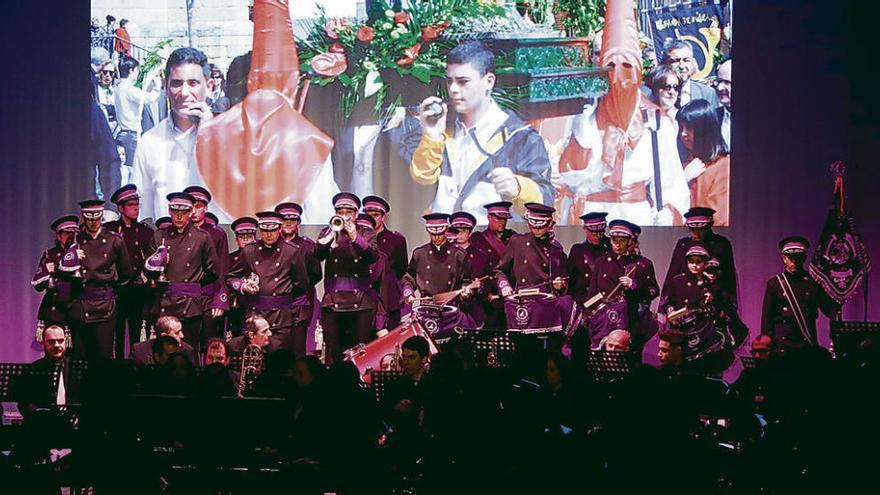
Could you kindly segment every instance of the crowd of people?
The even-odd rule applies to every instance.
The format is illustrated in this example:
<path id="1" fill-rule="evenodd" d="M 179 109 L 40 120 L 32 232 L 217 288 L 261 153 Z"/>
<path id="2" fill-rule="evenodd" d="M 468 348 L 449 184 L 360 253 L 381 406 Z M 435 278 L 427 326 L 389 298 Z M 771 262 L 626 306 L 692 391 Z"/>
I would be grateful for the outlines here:
<path id="1" fill-rule="evenodd" d="M 684 371 L 685 343 L 677 335 L 662 333 L 659 369 L 632 362 L 632 370 L 612 381 L 600 381 L 559 353 L 528 356 L 506 368 L 485 368 L 453 346 L 432 355 L 428 339 L 411 336 L 399 346 L 400 377 L 386 384 L 379 399 L 359 381 L 359 371 L 348 361 L 327 367 L 315 356 L 298 357 L 283 348 L 265 356 L 264 371 L 243 394 L 270 402 L 242 401 L 241 417 L 229 417 L 230 409 L 217 399 L 239 394 L 236 371 L 230 368 L 230 344 L 220 339 L 209 342 L 203 368 L 198 369 L 180 343 L 180 324 L 174 317 L 161 317 L 162 334 L 151 344 L 153 364 L 141 367 L 129 361 L 92 362 L 88 382 L 73 382 L 63 328 L 52 325 L 44 331 L 45 356 L 33 366 L 59 370 L 58 386 L 31 380 L 16 384 L 30 392 L 19 396 L 19 408 L 25 420 L 27 440 L 14 448 L 10 460 L 19 467 L 46 457 L 48 448 L 73 447 L 74 457 L 63 466 L 80 485 L 136 493 L 251 493 L 288 485 L 309 493 L 447 493 L 451 490 L 499 493 L 588 490 L 637 493 L 672 484 L 675 493 L 795 493 L 820 489 L 853 490 L 871 483 L 870 457 L 858 453 L 877 439 L 873 402 L 864 400 L 876 378 L 877 346 L 868 340 L 835 359 L 819 346 L 781 351 L 755 345 L 754 364 L 733 385 Z M 25 471 L 36 490 L 60 484 L 39 462 Z M 80 402 L 75 432 L 48 404 Z M 220 474 L 233 467 L 241 477 Z M 48 402 L 45 390 L 55 391 Z"/>

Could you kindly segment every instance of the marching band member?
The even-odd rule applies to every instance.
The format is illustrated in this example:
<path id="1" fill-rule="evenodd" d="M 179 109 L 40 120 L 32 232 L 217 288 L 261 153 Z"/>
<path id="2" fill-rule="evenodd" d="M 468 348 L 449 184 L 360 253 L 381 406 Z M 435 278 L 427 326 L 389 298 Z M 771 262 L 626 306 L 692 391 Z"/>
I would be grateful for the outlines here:
<path id="1" fill-rule="evenodd" d="M 512 237 L 505 252 L 495 269 L 496 280 L 502 296 L 508 297 L 516 290 L 527 288 L 548 288 L 557 293 L 564 293 L 566 289 L 567 259 L 561 244 L 552 238 L 554 208 L 538 203 L 528 203 L 526 217 L 531 232 L 524 234 L 517 234 Z"/>
<path id="2" fill-rule="evenodd" d="M 318 260 L 325 261 L 324 286 L 325 291 L 322 301 L 321 321 L 326 349 L 327 360 L 330 364 L 341 361 L 344 350 L 360 343 L 366 343 L 373 333 L 373 326 L 378 301 L 370 285 L 370 265 L 378 260 L 380 252 L 376 244 L 375 234 L 369 230 L 357 227 L 356 216 L 361 204 L 360 199 L 352 193 L 342 192 L 333 196 L 333 203 L 336 213 L 329 226 L 322 230 L 317 241 L 316 256 Z"/>
<path id="3" fill-rule="evenodd" d="M 69 251 L 64 256 L 73 255 L 78 259 L 77 268 L 73 271 L 66 270 L 71 266 L 62 261 L 61 269 L 73 283 L 70 317 L 74 342 L 74 356 L 91 360 L 112 358 L 117 312 L 116 289 L 130 282 L 133 272 L 123 237 L 102 227 L 103 201 L 94 199 L 79 202 L 84 227 L 76 236 L 74 243 L 77 247 L 75 252 Z"/>
<path id="4" fill-rule="evenodd" d="M 238 249 L 230 253 L 228 257 L 227 266 L 232 267 L 236 265 L 241 257 L 243 248 L 252 243 L 256 242 L 256 235 L 258 231 L 258 221 L 252 217 L 241 217 L 232 222 L 231 227 L 234 233 L 236 242 Z M 233 337 L 242 334 L 245 316 L 245 311 L 247 304 L 247 296 L 232 291 L 229 295 L 229 301 L 230 309 L 226 312 L 227 320 L 227 328 Z"/>
<path id="5" fill-rule="evenodd" d="M 44 292 L 38 311 L 38 319 L 43 322 L 46 328 L 52 325 L 64 326 L 68 325 L 68 313 L 72 287 L 71 282 L 59 277 L 58 271 L 60 267 L 62 258 L 75 240 L 78 229 L 79 218 L 74 215 L 68 215 L 59 218 L 52 222 L 51 227 L 55 234 L 55 244 L 43 253 L 32 281 L 32 285 L 37 292 Z"/>
<path id="6" fill-rule="evenodd" d="M 205 310 L 203 317 L 203 325 L 200 340 L 200 352 L 204 352 L 205 346 L 208 339 L 224 335 L 224 313 L 229 308 L 228 295 L 223 279 L 228 270 L 227 261 L 229 250 L 226 232 L 216 224 L 212 225 L 207 221 L 208 207 L 212 199 L 210 192 L 202 186 L 189 186 L 182 191 L 193 196 L 193 207 L 190 222 L 193 226 L 208 233 L 213 244 L 217 257 L 217 277 L 213 282 L 202 285 L 203 303 Z"/>
<path id="7" fill-rule="evenodd" d="M 505 306 L 508 329 L 533 330 L 537 333 L 554 333 L 550 345 L 558 351 L 562 343 L 562 330 L 571 326 L 575 315 L 571 298 L 565 294 L 567 289 L 567 259 L 563 248 L 559 242 L 553 239 L 554 208 L 538 203 L 527 203 L 525 217 L 529 225 L 530 233 L 513 235 L 504 254 L 495 269 L 496 282 L 502 296 L 507 298 L 524 289 L 535 289 L 543 293 L 551 293 L 555 297 L 552 303 L 536 299 L 524 302 L 522 307 L 507 300 Z"/>
<path id="8" fill-rule="evenodd" d="M 649 337 L 636 323 L 639 318 L 639 306 L 648 306 L 659 294 L 659 288 L 651 261 L 632 252 L 637 226 L 625 220 L 614 220 L 610 222 L 608 234 L 611 240 L 611 253 L 597 259 L 591 280 L 588 295 L 590 300 L 600 294 L 601 302 L 593 306 L 596 310 L 586 308 L 590 334 L 594 349 L 612 330 L 621 329 L 630 331 L 632 335 L 632 349 L 638 353 Z"/>
<path id="9" fill-rule="evenodd" d="M 820 285 L 813 280 L 803 267 L 810 241 L 800 236 L 791 236 L 783 239 L 779 244 L 784 267 L 784 271 L 768 280 L 763 301 L 761 335 L 756 341 L 761 346 L 771 345 L 775 349 L 783 352 L 788 349 L 819 345 L 816 332 L 816 321 L 820 310 L 828 316 L 833 315 L 837 306 Z"/>
<path id="10" fill-rule="evenodd" d="M 483 206 L 487 214 L 487 228 L 473 233 L 470 238 L 470 249 L 479 253 L 486 258 L 486 263 L 490 271 L 494 270 L 504 253 L 511 238 L 516 232 L 507 228 L 507 223 L 512 217 L 510 210 L 512 203 L 507 201 L 501 201 L 487 204 Z M 486 328 L 501 329 L 506 328 L 506 318 L 504 312 L 504 299 L 499 297 L 489 301 L 483 300 L 483 314 Z M 498 289 L 494 279 L 490 279 L 483 282 L 483 293 L 497 295 Z"/>
<path id="11" fill-rule="evenodd" d="M 460 299 L 467 299 L 471 297 L 475 288 L 466 286 L 471 280 L 471 273 L 467 253 L 447 241 L 449 215 L 444 213 L 431 213 L 423 216 L 426 230 L 430 237 L 430 241 L 414 249 L 403 282 L 403 296 L 406 303 L 411 305 L 416 300 L 416 290 L 423 299 L 452 291 L 461 290 Z M 443 313 L 435 321 L 437 325 L 433 334 L 435 342 L 442 343 L 451 337 L 455 326 L 472 328 L 476 326 L 475 321 L 460 308 L 459 311 Z M 435 302 L 439 306 L 445 306 L 447 301 Z"/>
<path id="12" fill-rule="evenodd" d="M 304 250 L 290 243 L 281 240 L 282 215 L 273 211 L 257 212 L 261 236 L 260 241 L 244 246 L 237 263 L 225 277 L 230 290 L 248 296 L 246 314 L 259 313 L 265 318 L 280 347 L 290 349 L 300 356 L 305 355 L 307 329 L 311 313 L 299 309 L 307 306 L 309 289 L 320 279 L 320 272 L 315 273 L 308 270 Z"/>
<path id="13" fill-rule="evenodd" d="M 169 213 L 172 224 L 155 232 L 150 245 L 151 256 L 145 262 L 145 274 L 156 281 L 158 293 L 157 300 L 157 316 L 171 315 L 177 317 L 183 326 L 184 340 L 198 350 L 201 340 L 203 315 L 211 310 L 205 303 L 202 287 L 209 285 L 217 278 L 217 253 L 210 235 L 189 223 L 194 200 L 192 195 L 180 192 L 167 195 Z"/>
<path id="14" fill-rule="evenodd" d="M 664 283 L 664 287 L 676 275 L 688 272 L 686 253 L 692 243 L 700 243 L 719 261 L 721 274 L 718 282 L 719 286 L 729 294 L 733 302 L 737 302 L 737 281 L 732 246 L 727 238 L 718 234 L 712 230 L 714 210 L 710 208 L 696 206 L 684 214 L 685 223 L 689 230 L 689 236 L 681 238 L 677 242 L 670 260 L 670 265 Z"/>
<path id="15" fill-rule="evenodd" d="M 581 304 L 586 301 L 592 274 L 597 259 L 605 255 L 611 251 L 611 245 L 605 234 L 607 227 L 606 217 L 608 213 L 602 212 L 590 212 L 579 217 L 583 222 L 583 230 L 585 234 L 585 240 L 579 243 L 573 244 L 568 254 L 568 268 L 570 279 L 570 294 L 575 301 Z"/>
<path id="16" fill-rule="evenodd" d="M 408 260 L 407 240 L 401 233 L 387 229 L 386 218 L 391 209 L 388 202 L 379 196 L 368 196 L 363 199 L 363 212 L 373 218 L 375 222 L 375 227 L 377 246 L 386 258 L 386 262 L 393 276 L 383 277 L 379 292 L 384 314 L 376 316 L 380 323 L 377 328 L 393 329 L 399 325 L 401 320 L 401 289 L 402 279 L 406 272 Z"/>
<path id="17" fill-rule="evenodd" d="M 147 250 L 154 232 L 152 228 L 142 222 L 138 222 L 140 199 L 136 186 L 129 184 L 115 191 L 111 197 L 111 202 L 117 205 L 120 215 L 118 220 L 105 223 L 104 228 L 123 237 L 134 272 L 131 283 L 119 288 L 118 297 L 118 312 L 115 333 L 115 356 L 120 359 L 125 355 L 125 331 L 127 323 L 129 344 L 130 348 L 140 340 L 140 332 L 148 305 L 153 291 L 145 284 L 146 280 L 142 275 L 145 260 L 148 254 Z"/>

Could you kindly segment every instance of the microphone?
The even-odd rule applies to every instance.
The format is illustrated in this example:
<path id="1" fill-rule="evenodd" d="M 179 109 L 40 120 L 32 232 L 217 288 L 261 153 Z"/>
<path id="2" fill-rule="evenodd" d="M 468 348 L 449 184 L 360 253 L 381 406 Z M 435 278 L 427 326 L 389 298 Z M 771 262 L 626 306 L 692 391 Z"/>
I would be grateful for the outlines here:
<path id="1" fill-rule="evenodd" d="M 439 102 L 433 102 L 425 108 L 424 113 L 426 117 L 431 118 L 437 117 L 442 114 L 443 110 L 442 104 Z M 418 105 L 404 107 L 408 115 L 414 116 L 418 116 L 421 112 L 421 107 L 422 106 Z"/>
<path id="2" fill-rule="evenodd" d="M 425 109 L 424 113 L 426 117 L 436 117 L 442 114 L 443 110 L 442 105 L 438 102 L 433 102 L 428 105 Z"/>

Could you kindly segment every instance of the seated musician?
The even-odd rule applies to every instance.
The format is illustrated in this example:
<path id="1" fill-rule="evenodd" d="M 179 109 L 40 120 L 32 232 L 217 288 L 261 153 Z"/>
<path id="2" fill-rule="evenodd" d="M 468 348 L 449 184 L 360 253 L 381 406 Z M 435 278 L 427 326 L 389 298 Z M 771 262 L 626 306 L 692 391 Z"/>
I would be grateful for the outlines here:
<path id="1" fill-rule="evenodd" d="M 423 216 L 430 241 L 414 249 L 410 262 L 403 280 L 403 292 L 404 302 L 410 305 L 416 301 L 416 290 L 422 298 L 433 298 L 432 303 L 439 306 L 454 305 L 472 296 L 473 288 L 468 284 L 471 280 L 471 274 L 466 252 L 449 243 L 447 237 L 449 215 L 441 213 L 432 213 Z M 443 343 L 453 336 L 454 327 L 475 328 L 476 324 L 471 316 L 462 311 L 441 312 L 437 320 L 433 322 L 437 326 L 425 324 L 430 329 L 437 328 L 432 335 L 437 343 Z M 453 298 L 454 291 L 461 291 Z M 424 315 L 429 314 L 423 310 Z"/>
<path id="2" fill-rule="evenodd" d="M 207 366 L 213 364 L 220 364 L 225 367 L 228 367 L 230 363 L 230 356 L 231 352 L 229 348 L 229 344 L 224 340 L 219 338 L 211 338 L 206 344 L 206 351 L 204 361 L 204 365 Z"/>
<path id="3" fill-rule="evenodd" d="M 166 364 L 171 355 L 179 352 L 180 346 L 180 341 L 168 335 L 161 335 L 151 341 L 151 364 L 162 366 Z"/>
<path id="4" fill-rule="evenodd" d="M 623 352 L 629 352 L 631 349 L 631 336 L 630 332 L 624 329 L 615 329 L 608 334 L 601 342 L 601 348 L 606 351 Z"/>
<path id="5" fill-rule="evenodd" d="M 66 389 L 71 359 L 66 354 L 65 332 L 61 326 L 51 325 L 44 330 L 42 345 L 45 355 L 32 363 L 32 369 L 38 373 L 17 377 L 14 383 L 12 395 L 18 402 L 18 408 L 20 413 L 25 420 L 38 409 L 50 405 L 45 401 L 51 397 L 55 399 L 51 404 L 62 405 L 66 404 Z M 56 368 L 61 368 L 55 395 L 50 394 L 53 386 L 51 372 Z"/>
<path id="6" fill-rule="evenodd" d="M 272 335 L 268 321 L 262 315 L 256 314 L 251 314 L 245 321 L 244 330 L 244 334 L 234 338 L 229 341 L 229 349 L 233 352 L 242 352 L 250 345 L 255 345 L 261 348 L 264 353 L 271 353 L 278 349 L 278 344 L 269 339 Z"/>
<path id="7" fill-rule="evenodd" d="M 159 318 L 156 322 L 157 335 L 161 336 L 165 335 L 174 338 L 180 345 L 180 351 L 186 353 L 191 359 L 195 359 L 195 350 L 191 345 L 183 341 L 183 332 L 180 320 L 174 316 L 167 315 Z M 156 339 L 155 338 L 147 341 L 134 344 L 131 351 L 130 358 L 136 365 L 143 366 L 154 364 L 153 357 L 152 346 Z"/>
<path id="8" fill-rule="evenodd" d="M 661 369 L 672 372 L 681 370 L 684 358 L 684 339 L 682 335 L 676 332 L 659 332 L 658 357 Z"/>
<path id="9" fill-rule="evenodd" d="M 404 373 L 400 378 L 388 384 L 383 402 L 383 408 L 388 419 L 403 436 L 415 434 L 419 427 L 419 414 L 422 404 L 422 380 L 426 376 L 429 357 L 429 345 L 427 340 L 420 336 L 413 336 L 405 340 L 401 347 L 402 351 L 402 366 Z"/>
<path id="10" fill-rule="evenodd" d="M 50 455 L 50 449 L 59 447 L 58 441 L 61 436 L 69 433 L 71 423 L 66 415 L 52 405 L 64 406 L 67 402 L 67 386 L 71 359 L 66 356 L 65 332 L 61 326 L 51 325 L 44 330 L 42 346 L 44 351 L 44 356 L 32 363 L 32 372 L 17 377 L 10 385 L 10 394 L 18 403 L 18 408 L 23 420 L 21 433 L 16 438 L 9 457 L 15 463 L 26 465 L 44 462 Z M 57 368 L 60 370 L 58 382 L 54 383 L 53 371 Z M 34 492 L 38 492 L 35 485 L 31 483 Z M 53 493 L 47 490 L 42 493 Z M 60 493 L 55 487 L 55 493 Z"/>

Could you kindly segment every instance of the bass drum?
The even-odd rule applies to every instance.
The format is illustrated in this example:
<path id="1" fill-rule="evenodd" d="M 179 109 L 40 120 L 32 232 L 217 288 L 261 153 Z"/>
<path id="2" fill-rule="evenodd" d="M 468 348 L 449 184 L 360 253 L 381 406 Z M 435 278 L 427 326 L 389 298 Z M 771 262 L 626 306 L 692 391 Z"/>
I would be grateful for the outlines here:
<path id="1" fill-rule="evenodd" d="M 407 323 L 403 324 L 384 335 L 366 344 L 360 344 L 344 352 L 344 359 L 355 364 L 361 375 L 361 379 L 368 384 L 370 380 L 370 372 L 374 370 L 393 369 L 398 369 L 401 350 L 404 341 L 413 336 L 422 336 L 428 340 L 430 356 L 439 353 L 437 346 L 429 333 L 417 319 L 413 318 Z"/>

